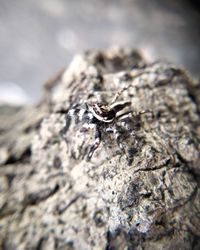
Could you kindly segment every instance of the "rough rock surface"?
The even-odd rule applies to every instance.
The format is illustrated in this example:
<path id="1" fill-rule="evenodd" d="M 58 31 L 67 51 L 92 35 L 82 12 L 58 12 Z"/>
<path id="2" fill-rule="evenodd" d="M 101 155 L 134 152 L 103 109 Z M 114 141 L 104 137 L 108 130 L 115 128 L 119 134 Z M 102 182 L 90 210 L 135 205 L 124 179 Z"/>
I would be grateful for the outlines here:
<path id="1" fill-rule="evenodd" d="M 43 100 L 37 106 L 18 109 L 1 107 L 0 116 L 0 239 L 1 249 L 200 249 L 200 167 L 199 146 L 200 128 L 199 124 L 200 96 L 199 85 L 183 70 L 176 66 L 162 62 L 151 64 L 146 63 L 137 51 L 119 49 L 96 52 L 89 52 L 75 57 L 68 69 L 45 84 Z M 103 134 L 101 144 L 88 163 L 85 159 L 88 147 L 93 143 L 94 131 L 81 132 L 81 124 L 73 122 L 69 125 L 66 115 L 70 107 L 76 103 L 103 101 L 110 103 L 113 97 L 120 89 L 119 101 L 130 100 L 133 111 L 149 109 L 153 112 L 134 117 L 128 121 L 135 131 L 133 135 L 124 137 L 123 142 L 127 154 L 132 153 L 133 158 L 129 165 L 126 158 L 119 149 L 112 134 Z"/>

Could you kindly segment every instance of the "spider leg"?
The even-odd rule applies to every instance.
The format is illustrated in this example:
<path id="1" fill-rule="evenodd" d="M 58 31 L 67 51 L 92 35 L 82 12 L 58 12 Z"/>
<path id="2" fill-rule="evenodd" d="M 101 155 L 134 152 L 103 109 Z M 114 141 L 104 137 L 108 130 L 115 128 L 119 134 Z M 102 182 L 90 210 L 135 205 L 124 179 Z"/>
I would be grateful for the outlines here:
<path id="1" fill-rule="evenodd" d="M 88 161 L 92 158 L 93 154 L 98 147 L 99 147 L 101 140 L 101 133 L 98 127 L 96 125 L 95 127 L 95 131 L 94 142 L 92 146 L 91 146 L 87 156 L 87 161 Z"/>
<path id="2" fill-rule="evenodd" d="M 124 112 L 126 113 L 120 114 L 119 116 L 115 117 L 120 120 L 128 117 L 139 116 L 146 113 L 152 113 L 152 111 L 150 110 L 144 110 L 136 112 L 129 110 L 131 111 Z"/>
<path id="3" fill-rule="evenodd" d="M 112 101 L 111 100 L 111 104 L 115 103 L 119 97 L 124 91 L 129 89 L 130 87 L 134 87 L 132 80 L 131 83 L 126 86 L 117 92 Z M 143 75 L 143 74 L 147 74 L 151 72 L 145 71 L 147 72 L 139 72 L 134 75 L 132 73 L 131 76 L 134 80 L 135 79 Z"/>
<path id="4" fill-rule="evenodd" d="M 118 119 L 120 119 L 123 118 L 121 119 L 133 116 L 132 112 L 133 113 L 130 109 L 130 111 L 128 111 L 124 113 L 117 116 L 115 117 Z"/>
<path id="5" fill-rule="evenodd" d="M 150 110 L 140 110 L 142 111 L 134 112 L 135 114 L 135 116 L 139 116 L 146 113 L 152 113 L 152 111 Z"/>

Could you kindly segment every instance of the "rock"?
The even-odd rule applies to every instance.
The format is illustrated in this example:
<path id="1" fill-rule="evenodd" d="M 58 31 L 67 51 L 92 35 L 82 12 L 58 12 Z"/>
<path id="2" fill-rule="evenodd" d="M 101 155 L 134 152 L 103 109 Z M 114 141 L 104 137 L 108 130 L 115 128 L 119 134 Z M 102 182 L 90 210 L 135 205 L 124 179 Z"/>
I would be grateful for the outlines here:
<path id="1" fill-rule="evenodd" d="M 137 51 L 121 49 L 98 51 L 90 51 L 75 57 L 69 67 L 45 85 L 43 99 L 36 107 L 25 107 L 5 113 L 5 107 L 1 109 L 0 150 L 0 241 L 3 249 L 193 249 L 198 249 L 200 245 L 200 200 L 199 177 L 200 171 L 199 142 L 200 128 L 199 124 L 200 90 L 198 83 L 194 80 L 182 69 L 174 65 L 164 62 L 147 63 Z M 112 133 L 102 133 L 102 141 L 90 161 L 86 160 L 87 153 L 94 140 L 94 133 L 92 129 L 83 132 L 83 123 L 75 122 L 76 116 L 69 121 L 67 114 L 70 108 L 77 104 L 100 102 L 111 103 L 117 93 L 117 101 L 130 101 L 133 116 L 124 120 L 126 128 L 121 136 L 124 153 L 120 150 Z M 152 110 L 141 115 L 135 115 L 142 110 Z"/>

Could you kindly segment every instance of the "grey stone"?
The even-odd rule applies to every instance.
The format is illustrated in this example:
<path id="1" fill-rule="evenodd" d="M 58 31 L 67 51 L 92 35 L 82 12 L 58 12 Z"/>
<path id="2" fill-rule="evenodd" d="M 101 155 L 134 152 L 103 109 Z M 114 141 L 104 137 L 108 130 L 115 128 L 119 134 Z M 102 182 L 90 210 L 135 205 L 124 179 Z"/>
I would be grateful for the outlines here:
<path id="1" fill-rule="evenodd" d="M 3 249 L 198 249 L 200 232 L 199 145 L 199 85 L 191 76 L 182 69 L 170 63 L 160 62 L 147 64 L 138 51 L 115 49 L 114 50 L 92 51 L 76 56 L 68 68 L 46 84 L 41 102 L 36 107 L 25 107 L 7 112 L 1 111 L 0 117 L 1 121 L 0 140 L 1 149 L 0 184 L 0 242 Z M 152 113 L 145 113 L 141 117 L 133 116 L 134 135 L 124 137 L 123 142 L 126 154 L 133 152 L 133 161 L 129 166 L 126 159 L 119 149 L 112 135 L 103 133 L 101 144 L 89 162 L 85 160 L 86 153 L 93 140 L 93 130 L 82 133 L 80 123 L 67 124 L 67 112 L 73 104 L 83 102 L 105 101 L 109 103 L 119 90 L 123 90 L 119 96 L 119 101 L 130 100 L 134 112 L 151 108 Z"/>

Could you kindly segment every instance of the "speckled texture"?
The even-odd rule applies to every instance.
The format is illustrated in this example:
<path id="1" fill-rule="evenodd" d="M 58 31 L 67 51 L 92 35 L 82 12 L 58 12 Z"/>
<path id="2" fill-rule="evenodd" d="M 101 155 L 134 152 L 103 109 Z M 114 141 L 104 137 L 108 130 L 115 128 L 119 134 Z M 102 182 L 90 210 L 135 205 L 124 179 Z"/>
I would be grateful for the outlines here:
<path id="1" fill-rule="evenodd" d="M 129 50 L 116 49 L 97 52 L 89 52 L 75 57 L 68 69 L 46 85 L 43 100 L 36 108 L 29 108 L 29 112 L 23 110 L 11 117 L 25 117 L 12 127 L 12 133 L 16 134 L 16 138 L 7 136 L 6 144 L 1 131 L 0 206 L 0 238 L 3 249 L 193 249 L 199 249 L 200 223 L 199 166 L 199 87 L 195 81 L 183 70 L 169 63 L 159 62 L 150 65 L 146 64 L 138 52 Z M 66 118 L 67 111 L 73 103 L 96 101 L 105 101 L 110 102 L 115 93 L 129 85 L 121 94 L 119 100 L 131 100 L 133 112 L 151 108 L 152 113 L 147 113 L 140 117 L 133 117 L 129 124 L 135 128 L 135 134 L 124 138 L 123 142 L 127 153 L 132 150 L 134 154 L 132 164 L 128 166 L 125 156 L 121 154 L 111 134 L 103 134 L 101 145 L 95 152 L 90 162 L 85 161 L 85 155 L 93 140 L 93 131 L 81 133 L 81 125 L 73 122 L 69 125 Z M 29 143 L 22 143 L 22 137 L 29 135 Z M 21 137 L 20 147 L 10 147 L 17 142 Z M 3 152 L 8 152 L 6 158 Z M 27 153 L 17 154 L 22 151 Z"/>

